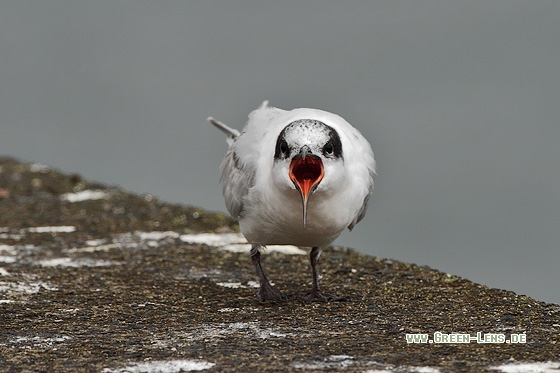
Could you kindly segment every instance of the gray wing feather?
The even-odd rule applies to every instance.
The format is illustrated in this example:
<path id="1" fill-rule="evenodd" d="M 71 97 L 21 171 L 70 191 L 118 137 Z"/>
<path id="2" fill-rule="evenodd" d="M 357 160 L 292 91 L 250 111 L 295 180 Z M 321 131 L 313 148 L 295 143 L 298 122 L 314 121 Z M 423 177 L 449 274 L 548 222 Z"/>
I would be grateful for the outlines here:
<path id="1" fill-rule="evenodd" d="M 229 148 L 221 165 L 221 182 L 223 185 L 223 194 L 227 209 L 234 218 L 239 218 L 243 211 L 244 200 L 254 182 L 255 170 L 248 167 L 240 162 L 238 155 L 236 153 L 236 145 L 240 132 L 209 116 L 208 121 L 227 135 L 227 141 Z M 269 101 L 265 101 L 262 105 L 267 105 Z"/>
<path id="2" fill-rule="evenodd" d="M 363 203 L 363 204 L 356 217 L 348 227 L 349 230 L 351 231 L 357 223 L 358 223 L 365 217 L 370 197 L 374 189 L 373 174 L 374 176 L 375 171 L 374 169 L 370 169 L 370 189 L 368 193 L 365 197 Z"/>
<path id="3" fill-rule="evenodd" d="M 234 218 L 239 218 L 243 211 L 244 200 L 254 182 L 255 172 L 249 170 L 241 165 L 235 153 L 234 147 L 230 147 L 222 163 L 222 174 L 221 181 L 223 185 L 223 194 L 227 209 Z"/>

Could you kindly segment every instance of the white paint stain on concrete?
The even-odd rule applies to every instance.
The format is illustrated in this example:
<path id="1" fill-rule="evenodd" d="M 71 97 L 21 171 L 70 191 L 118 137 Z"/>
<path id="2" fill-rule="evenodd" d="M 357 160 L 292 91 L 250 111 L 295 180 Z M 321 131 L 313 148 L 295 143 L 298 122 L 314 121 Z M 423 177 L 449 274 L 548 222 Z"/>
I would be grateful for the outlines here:
<path id="1" fill-rule="evenodd" d="M 0 239 L 10 239 L 18 241 L 22 239 L 23 237 L 23 235 L 19 234 L 12 234 L 4 233 L 0 233 Z"/>
<path id="2" fill-rule="evenodd" d="M 491 367 L 488 369 L 499 371 L 505 373 L 556 373 L 560 372 L 560 362 L 546 361 L 548 362 L 535 362 L 531 363 L 527 362 L 525 363 L 521 362 L 509 363 Z"/>
<path id="3" fill-rule="evenodd" d="M 85 190 L 80 192 L 74 193 L 67 193 L 60 196 L 61 201 L 66 201 L 72 203 L 85 201 L 90 200 L 94 200 L 105 199 L 109 197 L 109 196 L 105 191 L 101 190 Z"/>
<path id="4" fill-rule="evenodd" d="M 184 242 L 191 244 L 205 244 L 209 246 L 217 247 L 221 250 L 240 253 L 249 253 L 251 246 L 241 233 L 216 233 L 182 234 L 172 231 L 159 231 L 147 232 L 137 231 L 135 232 L 116 235 L 113 240 L 114 243 L 120 243 L 123 247 L 134 248 L 142 244 L 152 247 L 156 247 L 159 245 L 158 241 L 169 239 L 179 239 Z M 303 255 L 307 252 L 295 246 L 287 245 L 271 245 L 266 247 L 266 251 L 273 252 L 277 252 L 289 255 Z M 95 246 L 86 242 L 87 247 Z"/>
<path id="5" fill-rule="evenodd" d="M 247 286 L 242 284 L 241 282 L 218 282 L 217 285 L 220 286 L 228 288 L 246 288 Z"/>
<path id="6" fill-rule="evenodd" d="M 192 371 L 199 371 L 208 369 L 216 365 L 214 363 L 198 360 L 163 360 L 161 361 L 141 362 L 132 364 L 122 368 L 114 369 L 106 368 L 102 371 L 105 373 L 174 373 Z"/>
<path id="7" fill-rule="evenodd" d="M 7 245 L 0 245 L 0 263 L 13 263 L 17 261 L 17 251 L 15 246 Z"/>
<path id="8" fill-rule="evenodd" d="M 97 260 L 86 258 L 75 258 L 64 257 L 60 258 L 41 260 L 35 263 L 43 267 L 105 267 L 117 265 L 121 264 L 120 262 L 101 260 Z"/>
<path id="9" fill-rule="evenodd" d="M 107 239 L 103 239 L 105 238 L 101 239 L 88 240 L 84 243 L 89 247 L 93 247 L 102 245 L 106 243 L 107 241 Z"/>
<path id="10" fill-rule="evenodd" d="M 232 244 L 218 247 L 222 250 L 230 252 L 239 253 L 249 253 L 251 248 L 251 245 L 247 243 L 243 244 Z"/>
<path id="11" fill-rule="evenodd" d="M 15 246 L 10 245 L 6 245 L 0 244 L 0 263 L 7 263 L 5 264 L 16 263 L 22 257 L 30 251 L 38 248 L 32 244 Z M 9 273 L 4 269 L 0 267 L 0 276 L 7 276 L 6 273 Z"/>
<path id="12" fill-rule="evenodd" d="M 0 253 L 15 255 L 16 253 L 16 248 L 15 246 L 7 245 L 2 245 L 4 244 L 0 245 Z"/>
<path id="13" fill-rule="evenodd" d="M 172 231 L 158 231 L 148 232 L 136 231 L 122 234 L 114 235 L 112 241 L 114 243 L 119 243 L 122 247 L 131 248 L 136 248 L 157 247 L 160 245 L 159 241 L 166 240 L 174 240 L 179 238 L 180 234 L 176 232 Z"/>
<path id="14" fill-rule="evenodd" d="M 354 357 L 347 355 L 332 355 L 320 361 L 313 362 L 297 363 L 292 366 L 297 369 L 314 370 L 324 370 L 341 369 L 347 368 L 355 364 Z"/>
<path id="15" fill-rule="evenodd" d="M 173 239 L 181 237 L 180 236 L 180 234 L 176 232 L 172 231 L 164 231 L 142 232 L 138 231 L 134 233 L 141 239 L 139 240 L 154 240 L 156 241 L 168 238 L 173 238 Z"/>
<path id="16" fill-rule="evenodd" d="M 430 367 L 408 367 L 408 368 L 410 372 L 421 373 L 440 373 L 440 370 L 436 368 Z"/>
<path id="17" fill-rule="evenodd" d="M 68 252 L 75 253 L 81 253 L 85 252 L 89 253 L 98 252 L 105 252 L 109 251 L 113 249 L 118 249 L 122 248 L 122 245 L 117 243 L 110 243 L 112 244 L 98 245 L 89 246 L 78 248 L 73 248 L 69 250 L 68 251 Z"/>
<path id="18" fill-rule="evenodd" d="M 266 247 L 265 252 L 277 252 L 289 255 L 305 255 L 306 251 L 299 248 L 295 246 L 289 245 L 270 245 Z M 221 250 L 238 253 L 249 253 L 251 249 L 251 245 L 247 243 L 243 244 L 238 244 L 226 245 L 218 248 L 222 249 Z"/>
<path id="19" fill-rule="evenodd" d="M 229 281 L 227 282 L 217 282 L 216 284 L 223 287 L 230 288 L 259 288 L 260 284 L 256 281 L 247 281 L 246 285 L 241 282 Z M 271 285 L 274 286 L 274 282 L 270 282 Z"/>
<path id="20" fill-rule="evenodd" d="M 0 255 L 0 263 L 13 263 L 17 261 L 17 258 L 13 256 L 4 256 Z"/>
<path id="21" fill-rule="evenodd" d="M 212 233 L 204 233 L 202 234 L 191 234 L 181 235 L 180 239 L 184 242 L 192 244 L 206 244 L 210 246 L 218 247 L 222 250 L 239 253 L 248 253 L 252 247 L 247 241 L 243 235 L 239 233 L 224 233 L 220 234 Z M 307 252 L 295 246 L 289 245 L 271 245 L 266 247 L 266 251 L 273 251 L 291 255 L 302 255 Z"/>
<path id="22" fill-rule="evenodd" d="M 186 234 L 180 236 L 181 241 L 192 244 L 206 244 L 210 246 L 219 247 L 239 243 L 248 243 L 245 239 L 242 234 L 236 233 L 225 233 L 221 234 L 209 233 L 203 233 L 199 234 Z"/>
<path id="23" fill-rule="evenodd" d="M 251 247 L 240 233 L 217 233 L 187 234 L 183 235 L 173 231 L 157 231 L 147 232 L 137 231 L 135 232 L 116 235 L 111 238 L 102 238 L 87 240 L 84 247 L 76 247 L 64 251 L 71 253 L 85 253 L 106 252 L 114 249 L 131 248 L 141 248 L 158 247 L 161 240 L 172 240 L 179 239 L 184 242 L 195 244 L 205 244 L 224 250 L 232 252 L 248 253 Z M 117 265 L 122 263 L 101 260 L 85 259 L 77 259 L 65 257 L 40 260 L 34 263 L 44 267 L 103 267 Z M 0 249 L 0 263 L 13 263 L 17 261 L 23 250 L 36 249 L 33 245 L 16 246 L 1 244 Z M 17 239 L 23 238 L 26 233 L 71 233 L 76 231 L 76 226 L 43 226 L 39 227 L 28 227 L 17 230 L 18 235 Z M 304 255 L 306 251 L 290 245 L 272 245 L 267 247 L 267 251 L 278 252 L 289 255 Z M 258 287 L 258 284 L 252 282 L 247 284 L 223 282 L 217 285 L 231 288 Z M 14 232 L 7 227 L 0 227 L 0 235 L 7 236 L 2 238 L 14 238 Z"/>
<path id="24" fill-rule="evenodd" d="M 71 233 L 77 230 L 75 226 L 45 226 L 43 227 L 31 227 L 20 230 L 20 233 L 24 232 L 35 233 Z"/>
<path id="25" fill-rule="evenodd" d="M 367 362 L 368 365 L 374 364 L 378 367 L 374 369 L 370 369 L 362 371 L 362 373 L 442 373 L 439 369 L 431 367 L 422 367 L 406 366 L 400 365 L 402 366 L 385 365 L 375 362 Z M 328 365 L 325 368 L 333 367 Z"/>
<path id="26" fill-rule="evenodd" d="M 11 339 L 10 342 L 13 343 L 17 343 L 32 342 L 36 344 L 44 344 L 44 343 L 48 344 L 59 343 L 64 342 L 71 339 L 69 336 L 64 336 L 49 338 L 43 338 L 39 336 L 35 336 L 37 337 L 16 337 L 15 339 Z"/>
<path id="27" fill-rule="evenodd" d="M 292 335 L 281 330 L 267 327 L 262 327 L 259 322 L 237 322 L 235 323 L 220 323 L 204 324 L 188 333 L 187 332 L 186 339 L 193 341 L 226 338 L 232 335 L 242 335 L 248 338 L 268 339 L 273 338 L 285 338 Z"/>
<path id="28" fill-rule="evenodd" d="M 65 335 L 61 335 L 63 336 L 49 337 L 45 338 L 40 336 L 29 337 L 25 336 L 19 336 L 9 339 L 8 342 L 10 344 L 15 345 L 21 348 L 26 349 L 30 348 L 30 346 L 41 348 L 51 348 L 56 349 L 56 345 L 67 342 L 73 338 Z"/>
<path id="29" fill-rule="evenodd" d="M 10 228 L 8 227 L 0 227 L 0 239 L 6 239 L 19 240 L 24 237 L 20 234 L 18 234 L 10 233 Z"/>
<path id="30" fill-rule="evenodd" d="M 12 282 L 0 281 L 0 293 L 11 296 L 17 296 L 23 294 L 33 294 L 38 293 L 42 289 L 50 291 L 54 291 L 59 290 L 53 286 L 48 283 L 40 281 L 16 281 Z"/>
<path id="31" fill-rule="evenodd" d="M 0 262 L 7 263 L 15 263 L 18 259 L 18 255 L 37 248 L 36 246 L 32 245 L 13 246 L 9 245 L 0 245 Z"/>

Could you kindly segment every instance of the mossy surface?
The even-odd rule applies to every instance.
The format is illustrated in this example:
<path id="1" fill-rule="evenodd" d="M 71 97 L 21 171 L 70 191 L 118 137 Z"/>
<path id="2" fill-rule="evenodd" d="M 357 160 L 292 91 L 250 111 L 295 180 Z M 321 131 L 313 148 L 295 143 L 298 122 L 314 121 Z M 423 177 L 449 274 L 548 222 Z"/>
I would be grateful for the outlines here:
<path id="1" fill-rule="evenodd" d="M 180 239 L 180 234 L 237 232 L 236 223 L 226 215 L 207 212 L 199 208 L 169 204 L 149 195 L 139 196 L 115 188 L 86 181 L 77 175 L 67 175 L 7 158 L 0 159 L 0 372 L 34 371 L 114 371 L 138 362 L 185 359 L 215 363 L 208 371 L 338 371 L 359 372 L 376 369 L 405 371 L 411 367 L 432 367 L 443 371 L 487 371 L 490 366 L 511 361 L 560 361 L 560 307 L 503 290 L 494 289 L 425 267 L 364 255 L 348 248 L 327 248 L 321 258 L 321 286 L 330 294 L 348 296 L 344 302 L 302 304 L 300 298 L 309 288 L 311 274 L 307 256 L 265 252 L 262 263 L 278 289 L 289 297 L 283 303 L 259 303 L 251 283 L 256 278 L 249 256 L 202 244 L 187 244 Z M 406 344 L 406 333 L 436 333 L 527 333 L 526 344 Z M 103 199 L 67 202 L 61 195 L 93 189 L 107 193 Z M 76 227 L 69 232 L 35 232 L 30 227 Z M 140 232 L 177 232 L 144 239 Z M 225 287 L 223 283 L 238 283 L 238 287 Z"/>

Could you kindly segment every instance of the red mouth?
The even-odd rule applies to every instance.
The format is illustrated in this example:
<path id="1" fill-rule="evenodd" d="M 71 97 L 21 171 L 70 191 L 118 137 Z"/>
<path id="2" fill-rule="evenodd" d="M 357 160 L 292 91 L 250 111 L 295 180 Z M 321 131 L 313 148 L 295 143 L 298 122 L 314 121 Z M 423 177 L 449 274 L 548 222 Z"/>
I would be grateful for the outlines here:
<path id="1" fill-rule="evenodd" d="M 305 159 L 300 156 L 292 160 L 289 171 L 289 176 L 292 181 L 301 194 L 303 205 L 303 214 L 304 226 L 306 225 L 307 207 L 308 199 L 324 176 L 324 168 L 320 158 L 308 155 Z"/>

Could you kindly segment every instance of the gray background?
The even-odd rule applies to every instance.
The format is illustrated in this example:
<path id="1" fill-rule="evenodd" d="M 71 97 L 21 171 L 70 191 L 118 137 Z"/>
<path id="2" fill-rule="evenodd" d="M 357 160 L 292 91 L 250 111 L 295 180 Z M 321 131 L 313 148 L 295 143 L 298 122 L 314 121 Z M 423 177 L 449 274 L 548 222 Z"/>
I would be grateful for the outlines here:
<path id="1" fill-rule="evenodd" d="M 543 300 L 560 302 L 560 171 L 560 2 L 556 1 L 267 1 L 1 1 L 0 6 L 0 153 L 83 174 L 86 178 L 120 185 L 137 193 L 149 192 L 173 202 L 197 205 L 212 210 L 225 210 L 219 184 L 219 164 L 227 148 L 222 134 L 204 121 L 209 114 L 241 129 L 249 112 L 266 99 L 280 108 L 315 107 L 338 113 L 361 130 L 372 144 L 379 166 L 374 197 L 365 221 L 336 241 L 374 255 L 427 265 L 492 286 L 505 288 Z"/>

